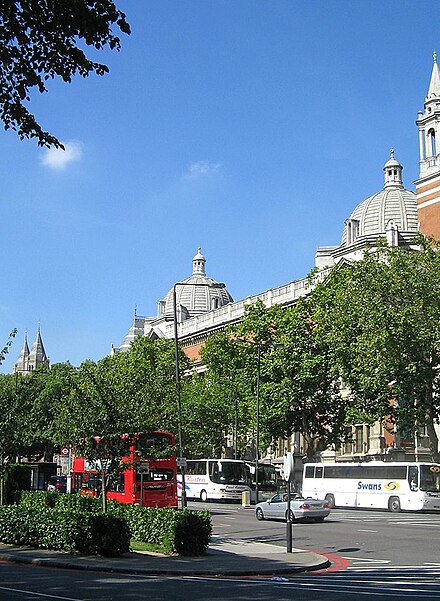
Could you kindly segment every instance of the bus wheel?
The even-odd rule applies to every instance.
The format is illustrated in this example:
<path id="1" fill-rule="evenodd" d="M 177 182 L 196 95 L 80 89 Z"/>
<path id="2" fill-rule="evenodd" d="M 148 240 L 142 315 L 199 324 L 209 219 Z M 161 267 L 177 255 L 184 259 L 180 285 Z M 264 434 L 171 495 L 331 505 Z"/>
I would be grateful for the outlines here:
<path id="1" fill-rule="evenodd" d="M 330 507 L 330 509 L 334 509 L 335 507 L 335 498 L 333 494 L 328 494 L 325 496 L 325 500 L 329 503 Z"/>
<path id="2" fill-rule="evenodd" d="M 389 498 L 388 504 L 388 508 L 390 512 L 397 513 L 401 511 L 401 506 L 399 497 L 394 496 Z"/>
<path id="3" fill-rule="evenodd" d="M 207 496 L 207 492 L 204 490 L 203 489 L 200 493 L 200 498 L 202 502 L 206 502 L 208 497 Z"/>
<path id="4" fill-rule="evenodd" d="M 265 519 L 264 516 L 264 514 L 261 508 L 259 506 L 256 510 L 256 516 L 257 520 L 261 521 Z"/>

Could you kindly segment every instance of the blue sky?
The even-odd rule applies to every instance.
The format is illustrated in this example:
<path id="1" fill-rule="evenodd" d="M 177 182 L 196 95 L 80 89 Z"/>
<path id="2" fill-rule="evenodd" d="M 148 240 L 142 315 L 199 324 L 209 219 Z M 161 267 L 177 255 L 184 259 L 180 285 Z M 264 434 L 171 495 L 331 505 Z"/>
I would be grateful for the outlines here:
<path id="1" fill-rule="evenodd" d="M 191 275 L 191 260 L 200 244 L 206 259 L 207 275 L 225 284 L 236 301 L 306 275 L 313 266 L 316 246 L 340 243 L 344 221 L 356 205 L 383 186 L 383 168 L 392 147 L 402 165 L 405 187 L 412 189 L 418 174 L 418 136 L 415 121 L 429 86 L 433 50 L 440 47 L 437 13 L 431 1 L 291 0 L 116 0 L 132 27 L 132 36 L 122 38 L 122 51 L 96 53 L 111 68 L 107 77 L 76 78 L 71 85 L 51 81 L 49 94 L 32 96 L 30 107 L 42 125 L 67 144 L 68 152 L 60 158 L 28 141 L 20 142 L 13 132 L 0 131 L 1 249 L 0 347 L 13 327 L 20 331 L 0 371 L 10 373 L 27 331 L 30 344 L 34 340 L 39 322 L 45 347 L 52 363 L 69 360 L 75 365 L 88 358 L 97 360 L 109 352 L 111 343 L 120 344 L 132 322 L 135 305 L 139 314 L 156 315 L 156 304 L 175 282 Z"/>

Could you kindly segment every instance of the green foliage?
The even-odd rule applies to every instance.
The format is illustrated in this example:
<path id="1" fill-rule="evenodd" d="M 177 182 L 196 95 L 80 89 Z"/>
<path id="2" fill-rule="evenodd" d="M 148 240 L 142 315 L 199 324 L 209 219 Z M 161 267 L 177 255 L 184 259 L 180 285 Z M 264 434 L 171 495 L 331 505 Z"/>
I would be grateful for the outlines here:
<path id="1" fill-rule="evenodd" d="M 113 0 L 100 0 L 92 2 L 85 0 L 2 0 L 0 8 L 0 19 L 1 25 L 0 48 L 2 59 L 2 68 L 0 72 L 0 116 L 5 128 L 16 130 L 20 138 L 36 138 L 39 145 L 63 147 L 56 138 L 43 130 L 34 117 L 23 104 L 30 100 L 30 90 L 36 88 L 41 94 L 47 91 L 46 83 L 48 79 L 59 78 L 65 82 L 70 83 L 73 76 L 78 74 L 85 77 L 92 73 L 103 75 L 109 71 L 107 66 L 89 59 L 83 49 L 84 45 L 100 50 L 106 47 L 113 49 L 120 49 L 120 39 L 112 31 L 112 27 L 115 23 L 123 33 L 130 34 L 130 29 L 123 13 L 115 8 Z"/>
<path id="2" fill-rule="evenodd" d="M 13 340 L 17 334 L 17 330 L 18 329 L 14 328 L 9 335 L 8 339 L 5 345 L 1 350 L 0 348 L 0 365 L 2 364 L 9 350 L 9 348 L 12 344 Z"/>
<path id="3" fill-rule="evenodd" d="M 27 502 L 19 505 L 6 506 L 0 507 L 0 542 L 19 545 L 25 545 L 69 552 L 80 552 L 86 554 L 97 554 L 107 556 L 117 556 L 129 551 L 130 533 L 125 520 L 112 516 L 87 512 L 58 510 L 57 508 L 49 508 L 38 502 L 32 503 Z"/>
<path id="4" fill-rule="evenodd" d="M 200 511 L 196 512 L 185 510 L 177 512 L 174 524 L 174 547 L 178 554 L 189 556 L 196 556 L 204 554 L 208 547 L 212 532 L 211 517 L 209 511 Z"/>
<path id="5" fill-rule="evenodd" d="M 143 542 L 159 546 L 168 553 L 178 553 L 184 555 L 201 555 L 207 550 L 212 531 L 211 516 L 208 511 L 177 511 L 173 508 L 150 508 L 123 504 L 113 501 L 108 504 L 108 514 L 103 514 L 101 505 L 98 499 L 78 494 L 63 494 L 48 492 L 22 492 L 20 504 L 17 511 L 0 513 L 0 541 L 18 544 L 28 544 L 45 548 L 58 549 L 71 552 L 76 551 L 88 554 L 113 555 L 125 553 L 128 549 L 126 542 L 131 537 Z M 13 527 L 7 525 L 7 519 L 12 519 Z M 51 527 L 59 532 L 51 534 Z"/>
<path id="6" fill-rule="evenodd" d="M 31 468 L 25 464 L 10 464 L 6 466 L 5 473 L 4 503 L 11 504 L 15 502 L 21 493 L 21 491 L 31 490 Z"/>
<path id="7" fill-rule="evenodd" d="M 127 505 L 111 502 L 109 506 L 109 514 L 124 517 L 127 521 L 133 538 L 148 543 L 159 546 L 169 553 L 178 553 L 182 555 L 202 555 L 207 549 L 212 532 L 211 515 L 206 511 L 199 511 L 195 512 L 188 510 L 177 511 L 172 508 L 150 508 Z"/>
<path id="8" fill-rule="evenodd" d="M 19 496 L 19 504 L 23 507 L 39 510 L 44 509 L 54 508 L 57 501 L 59 497 L 68 495 L 60 495 L 60 493 L 47 491 L 22 491 Z"/>

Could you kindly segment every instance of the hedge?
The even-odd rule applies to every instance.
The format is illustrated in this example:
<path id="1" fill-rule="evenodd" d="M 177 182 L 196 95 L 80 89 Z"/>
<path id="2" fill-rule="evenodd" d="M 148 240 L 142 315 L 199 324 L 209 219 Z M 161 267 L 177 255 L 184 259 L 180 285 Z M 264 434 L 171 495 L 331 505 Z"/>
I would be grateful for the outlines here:
<path id="1" fill-rule="evenodd" d="M 19 545 L 25 545 L 69 552 L 78 552 L 91 555 L 118 556 L 129 551 L 130 532 L 125 520 L 111 515 L 107 515 L 84 511 L 69 511 L 41 506 L 22 505 L 0 506 L 0 542 Z"/>
<path id="2" fill-rule="evenodd" d="M 209 544 L 212 532 L 211 513 L 206 511 L 177 510 L 173 508 L 155 508 L 125 505 L 111 501 L 108 508 L 110 514 L 125 518 L 134 539 L 148 543 L 162 546 L 167 552 L 194 556 L 204 554 Z"/>
<path id="3" fill-rule="evenodd" d="M 0 541 L 87 553 L 110 555 L 123 553 L 129 549 L 124 541 L 125 534 L 140 541 L 161 546 L 166 552 L 184 555 L 203 555 L 208 547 L 212 532 L 211 514 L 207 511 L 177 510 L 173 508 L 151 508 L 122 504 L 112 500 L 108 504 L 108 513 L 103 516 L 101 499 L 77 494 L 66 494 L 37 491 L 39 492 L 22 492 L 19 506 L 11 506 L 12 512 L 8 515 L 13 524 L 9 528 L 3 519 L 5 507 L 0 507 Z M 111 543 L 113 527 L 115 541 Z M 120 522 L 124 522 L 125 530 L 120 526 Z M 17 533 L 14 537 L 14 528 Z"/>

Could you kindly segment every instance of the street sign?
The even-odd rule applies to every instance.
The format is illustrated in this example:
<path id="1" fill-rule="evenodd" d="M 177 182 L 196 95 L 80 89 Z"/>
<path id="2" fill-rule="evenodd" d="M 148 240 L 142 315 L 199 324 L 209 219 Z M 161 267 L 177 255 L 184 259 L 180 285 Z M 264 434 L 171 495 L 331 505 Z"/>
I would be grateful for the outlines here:
<path id="1" fill-rule="evenodd" d="M 140 463 L 137 467 L 137 472 L 138 474 L 145 475 L 149 474 L 149 464 L 147 463 Z"/>
<path id="2" fill-rule="evenodd" d="M 287 452 L 284 457 L 284 467 L 283 465 L 284 473 L 284 480 L 289 481 L 294 474 L 294 461 L 292 452 Z"/>
<path id="3" fill-rule="evenodd" d="M 187 462 L 186 458 L 182 457 L 178 457 L 177 460 L 177 467 L 186 468 L 187 464 Z"/>
<path id="4" fill-rule="evenodd" d="M 67 447 L 62 447 L 60 450 L 60 455 L 65 457 L 69 455 L 69 448 Z"/>

